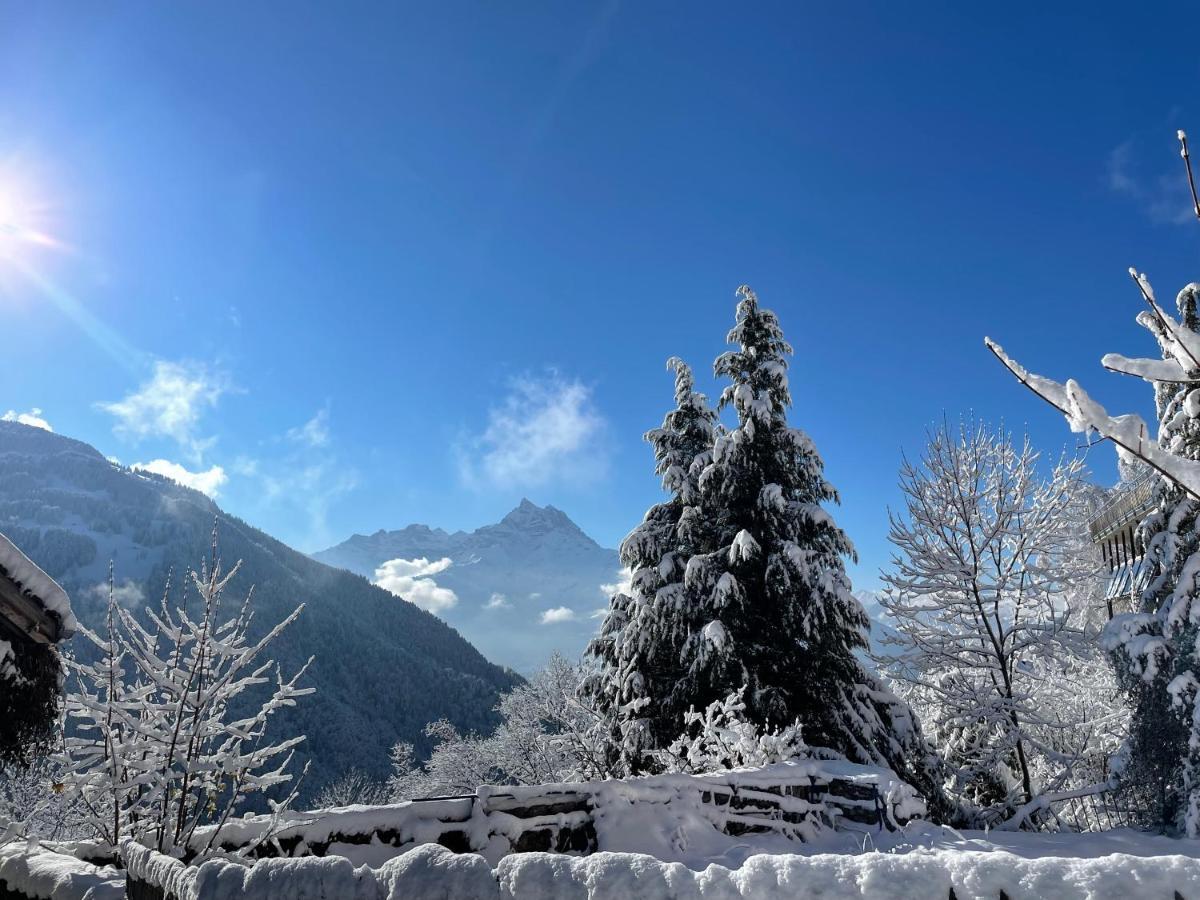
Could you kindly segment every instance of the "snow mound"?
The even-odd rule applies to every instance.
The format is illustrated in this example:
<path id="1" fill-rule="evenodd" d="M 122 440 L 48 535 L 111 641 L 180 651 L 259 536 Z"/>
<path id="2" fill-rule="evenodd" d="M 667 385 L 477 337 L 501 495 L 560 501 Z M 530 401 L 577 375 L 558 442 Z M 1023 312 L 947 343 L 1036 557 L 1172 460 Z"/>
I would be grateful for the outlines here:
<path id="1" fill-rule="evenodd" d="M 996 900 L 1003 892 L 1011 897 L 1037 897 L 1043 900 L 1110 900 L 1117 897 L 1170 898 L 1177 892 L 1184 896 L 1200 896 L 1200 861 L 1185 856 L 1141 857 L 1118 854 L 1092 859 L 1045 858 L 1026 859 L 1004 852 L 918 850 L 903 854 L 867 853 L 859 855 L 827 854 L 808 857 L 792 855 L 756 855 L 734 870 L 713 864 L 701 872 L 639 854 L 599 853 L 582 859 L 538 853 L 506 857 L 496 871 L 502 897 L 529 900 L 596 900 L 613 897 L 634 897 L 643 900 L 797 900 L 804 898 L 880 900 L 927 900 L 949 896 L 952 887 L 958 900 Z"/>
<path id="2" fill-rule="evenodd" d="M 0 896 L 8 896 L 4 890 L 40 900 L 122 900 L 125 896 L 125 877 L 112 866 L 97 867 L 64 853 L 60 853 L 22 842 L 17 842 L 0 847 Z"/>

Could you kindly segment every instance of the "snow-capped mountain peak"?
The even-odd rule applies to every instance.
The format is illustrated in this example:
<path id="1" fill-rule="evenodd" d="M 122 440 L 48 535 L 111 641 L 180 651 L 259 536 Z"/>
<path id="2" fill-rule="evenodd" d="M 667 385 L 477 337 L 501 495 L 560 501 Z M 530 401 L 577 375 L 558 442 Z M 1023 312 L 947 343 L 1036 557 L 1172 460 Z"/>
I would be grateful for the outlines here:
<path id="1" fill-rule="evenodd" d="M 314 555 L 318 560 L 353 571 L 378 582 L 378 573 L 391 563 L 389 571 L 418 572 L 422 583 L 391 581 L 397 593 L 419 604 L 436 589 L 453 591 L 454 600 L 442 593 L 437 608 L 427 606 L 460 631 L 491 659 L 526 672 L 538 667 L 555 648 L 573 657 L 579 654 L 598 623 L 592 617 L 607 599 L 601 586 L 618 581 L 620 567 L 615 550 L 601 547 L 575 524 L 565 512 L 550 505 L 540 506 L 526 498 L 496 523 L 483 526 L 471 532 L 448 532 L 422 525 L 358 536 Z M 433 573 L 430 564 L 449 559 Z"/>

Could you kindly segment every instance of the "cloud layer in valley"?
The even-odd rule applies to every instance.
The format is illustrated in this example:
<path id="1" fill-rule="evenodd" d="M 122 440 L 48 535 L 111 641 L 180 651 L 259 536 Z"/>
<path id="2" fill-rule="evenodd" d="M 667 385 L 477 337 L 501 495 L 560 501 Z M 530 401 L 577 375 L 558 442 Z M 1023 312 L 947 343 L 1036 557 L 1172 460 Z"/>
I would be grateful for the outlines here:
<path id="1" fill-rule="evenodd" d="M 449 557 L 433 561 L 422 557 L 410 560 L 394 559 L 385 562 L 375 570 L 375 584 L 427 611 L 435 614 L 458 604 L 458 598 L 454 591 L 438 586 L 431 576 L 444 571 L 453 564 Z"/>

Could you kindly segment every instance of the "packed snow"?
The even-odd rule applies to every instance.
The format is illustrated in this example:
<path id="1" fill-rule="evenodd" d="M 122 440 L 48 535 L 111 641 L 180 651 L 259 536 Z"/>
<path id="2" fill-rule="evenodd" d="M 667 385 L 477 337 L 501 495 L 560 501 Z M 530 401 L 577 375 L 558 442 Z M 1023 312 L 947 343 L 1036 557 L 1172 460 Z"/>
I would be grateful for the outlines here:
<path id="1" fill-rule="evenodd" d="M 99 867 L 82 861 L 70 855 L 24 842 L 15 842 L 0 847 L 0 895 L 4 888 L 40 900 L 122 900 L 125 896 L 125 879 L 122 873 L 112 866 Z"/>
<path id="2" fill-rule="evenodd" d="M 584 857 L 544 853 L 510 854 L 493 868 L 480 855 L 455 853 L 430 843 L 373 868 L 336 857 L 263 860 L 251 868 L 234 859 L 216 859 L 194 868 L 137 847 L 126 847 L 130 876 L 166 886 L 180 900 L 335 896 L 349 900 L 430 900 L 446 898 L 488 898 L 494 900 L 586 900 L 632 896 L 644 900 L 795 900 L 799 898 L 917 900 L 949 896 L 952 887 L 959 900 L 995 900 L 1002 894 L 1051 900 L 1102 900 L 1115 897 L 1164 898 L 1200 895 L 1200 849 L 1191 842 L 1125 831 L 1094 835 L 1057 835 L 964 833 L 915 822 L 900 832 L 871 835 L 837 835 L 834 843 L 800 846 L 800 852 L 781 853 L 745 842 L 722 858 L 665 861 L 644 853 L 602 852 Z"/>

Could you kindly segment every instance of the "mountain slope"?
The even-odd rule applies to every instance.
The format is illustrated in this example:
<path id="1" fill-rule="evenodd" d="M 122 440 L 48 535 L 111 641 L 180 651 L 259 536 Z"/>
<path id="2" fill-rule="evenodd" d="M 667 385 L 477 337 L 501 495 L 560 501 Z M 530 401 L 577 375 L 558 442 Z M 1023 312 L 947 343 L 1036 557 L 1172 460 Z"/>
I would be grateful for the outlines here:
<path id="1" fill-rule="evenodd" d="M 429 576 L 437 585 L 454 591 L 459 601 L 437 613 L 460 631 L 490 659 L 528 673 L 542 664 L 555 649 L 572 658 L 578 656 L 598 623 L 590 615 L 606 607 L 607 597 L 601 586 L 618 581 L 619 565 L 616 551 L 599 546 L 558 509 L 524 500 L 500 522 L 469 532 L 450 532 L 422 525 L 355 536 L 334 547 L 314 554 L 314 558 L 373 579 L 377 569 L 390 560 L 451 560 L 449 566 Z M 548 622 L 541 621 L 547 610 L 559 610 Z"/>
<path id="2" fill-rule="evenodd" d="M 466 731 L 491 729 L 498 695 L 520 679 L 488 662 L 460 635 L 437 618 L 356 576 L 313 560 L 221 510 L 204 495 L 149 473 L 132 471 L 112 463 L 87 444 L 16 423 L 0 422 L 0 529 L 67 590 L 82 623 L 96 629 L 103 621 L 108 560 L 114 561 L 119 598 L 133 609 L 161 595 L 168 571 L 179 573 L 199 563 L 208 551 L 214 520 L 219 524 L 221 555 L 227 567 L 240 558 L 244 566 L 230 588 L 237 598 L 254 585 L 255 634 L 276 623 L 301 602 L 307 605 L 301 617 L 274 645 L 273 655 L 287 671 L 315 656 L 308 683 L 319 690 L 281 718 L 280 729 L 309 736 L 300 749 L 313 760 L 308 783 L 313 787 L 354 765 L 380 775 L 387 773 L 389 747 L 401 738 L 426 749 L 423 725 L 442 716 Z M 90 651 L 78 636 L 71 649 L 84 656 Z"/>

